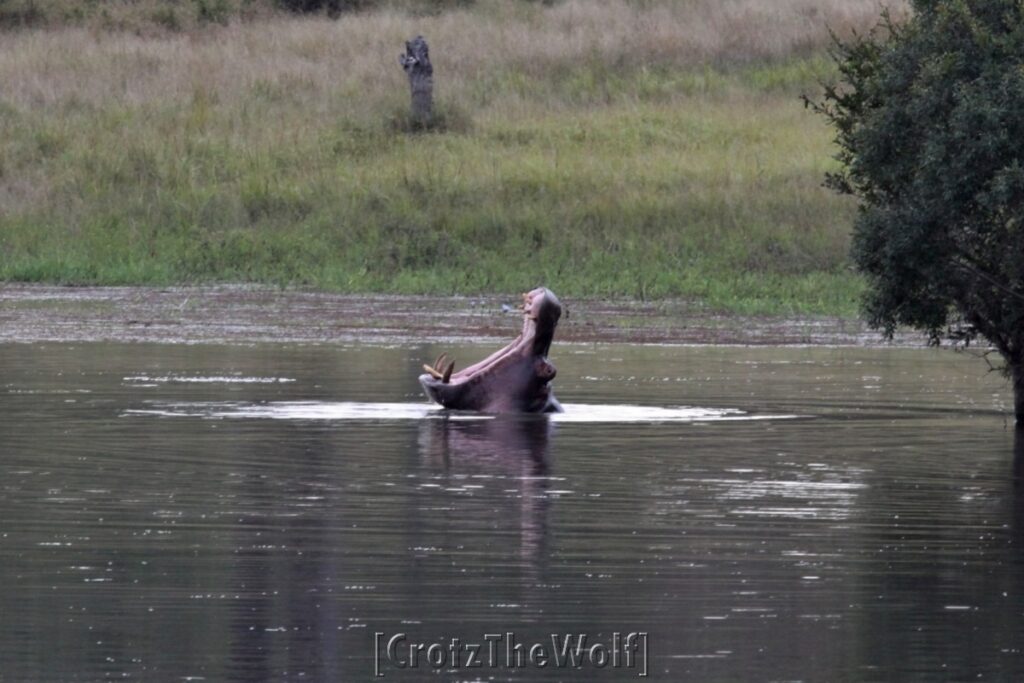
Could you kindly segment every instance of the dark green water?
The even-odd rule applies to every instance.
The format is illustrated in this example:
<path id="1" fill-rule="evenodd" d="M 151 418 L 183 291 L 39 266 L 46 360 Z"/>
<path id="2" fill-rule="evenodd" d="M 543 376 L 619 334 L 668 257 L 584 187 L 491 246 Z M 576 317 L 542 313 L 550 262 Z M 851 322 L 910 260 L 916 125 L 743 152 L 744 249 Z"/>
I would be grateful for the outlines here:
<path id="1" fill-rule="evenodd" d="M 1005 385 L 978 360 L 944 351 L 555 346 L 556 392 L 569 411 L 563 418 L 464 419 L 425 409 L 415 377 L 437 348 L 135 345 L 0 345 L 0 680 L 372 681 L 376 634 L 406 634 L 406 643 L 484 642 L 485 634 L 513 632 L 518 643 L 550 642 L 551 634 L 587 634 L 592 644 L 634 631 L 647 633 L 649 673 L 654 680 L 1022 680 L 1024 667 L 1024 487 L 1014 486 L 1013 432 L 1001 416 L 1010 398 Z M 445 680 L 633 680 L 638 668 L 453 669 L 449 659 L 439 676 Z M 436 680 L 428 663 L 402 670 L 382 660 L 383 680 Z M 453 352 L 468 363 L 490 349 L 467 347 Z"/>

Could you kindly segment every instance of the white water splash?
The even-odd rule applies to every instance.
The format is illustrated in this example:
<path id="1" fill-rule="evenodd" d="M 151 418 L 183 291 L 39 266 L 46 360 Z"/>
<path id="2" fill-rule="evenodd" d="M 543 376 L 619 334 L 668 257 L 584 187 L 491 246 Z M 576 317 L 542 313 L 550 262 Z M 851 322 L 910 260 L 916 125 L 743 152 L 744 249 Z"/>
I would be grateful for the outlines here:
<path id="1" fill-rule="evenodd" d="M 242 403 L 171 403 L 155 405 L 151 408 L 125 410 L 124 414 L 132 416 L 188 417 L 298 420 L 378 420 L 383 421 L 437 419 L 462 420 L 491 420 L 498 416 L 490 414 L 448 411 L 434 404 L 418 403 L 303 402 Z M 795 419 L 797 415 L 756 415 L 733 409 L 720 409 L 693 407 L 665 407 L 634 405 L 563 404 L 565 412 L 549 414 L 543 417 L 559 423 L 685 423 Z"/>
<path id="2" fill-rule="evenodd" d="M 223 376 L 193 376 L 171 375 L 152 377 L 144 375 L 123 377 L 123 382 L 146 383 L 151 386 L 160 383 L 223 383 L 256 384 L 289 383 L 296 381 L 291 378 L 265 377 Z"/>

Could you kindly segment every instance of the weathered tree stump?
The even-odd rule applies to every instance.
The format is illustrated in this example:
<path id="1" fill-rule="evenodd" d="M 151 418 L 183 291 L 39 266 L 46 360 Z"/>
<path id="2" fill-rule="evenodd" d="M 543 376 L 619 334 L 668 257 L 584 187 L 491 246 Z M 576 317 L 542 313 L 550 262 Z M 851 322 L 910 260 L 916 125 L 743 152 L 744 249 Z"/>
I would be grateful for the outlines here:
<path id="1" fill-rule="evenodd" d="M 424 125 L 430 122 L 433 114 L 433 71 L 429 56 L 428 46 L 423 36 L 417 36 L 414 40 L 406 42 L 406 52 L 400 56 L 399 61 L 409 78 L 411 93 L 411 112 L 413 122 L 418 125 Z"/>

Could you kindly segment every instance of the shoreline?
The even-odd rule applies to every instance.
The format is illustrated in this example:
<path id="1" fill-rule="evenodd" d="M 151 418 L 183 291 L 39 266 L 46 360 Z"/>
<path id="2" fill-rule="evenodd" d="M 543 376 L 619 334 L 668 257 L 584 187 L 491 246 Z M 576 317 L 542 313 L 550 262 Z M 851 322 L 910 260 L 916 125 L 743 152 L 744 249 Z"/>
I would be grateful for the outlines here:
<path id="1" fill-rule="evenodd" d="M 355 295 L 248 285 L 226 285 L 167 287 L 90 287 L 19 284 L 1 284 L 0 289 L 0 343 L 109 342 L 192 344 L 244 344 L 267 343 L 320 344 L 366 344 L 487 343 L 515 336 L 519 328 L 518 294 L 469 296 Z M 700 345 L 876 347 L 924 348 L 927 340 L 920 333 L 904 332 L 888 342 L 860 320 L 821 316 L 746 316 L 713 311 L 692 302 L 676 300 L 650 301 L 561 298 L 568 312 L 559 324 L 557 342 L 565 343 Z"/>

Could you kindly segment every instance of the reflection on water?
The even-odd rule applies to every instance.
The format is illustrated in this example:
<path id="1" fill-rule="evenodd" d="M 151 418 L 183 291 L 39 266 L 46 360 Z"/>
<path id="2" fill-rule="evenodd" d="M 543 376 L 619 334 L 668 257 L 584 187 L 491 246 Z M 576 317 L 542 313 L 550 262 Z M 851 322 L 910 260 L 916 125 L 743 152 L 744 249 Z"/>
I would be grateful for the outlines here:
<path id="1" fill-rule="evenodd" d="M 572 492 L 558 488 L 564 478 L 549 475 L 549 441 L 553 427 L 548 415 L 504 415 L 491 420 L 475 421 L 460 421 L 449 419 L 422 421 L 419 431 L 419 450 L 424 464 L 451 476 L 458 484 L 448 489 L 452 492 L 473 494 L 486 486 L 480 481 L 497 476 L 504 477 L 512 486 L 504 491 L 519 503 L 519 558 L 526 571 L 520 581 L 527 591 L 537 578 L 536 569 L 544 559 L 548 509 L 551 498 Z"/>
<path id="2" fill-rule="evenodd" d="M 0 680 L 368 680 L 372 677 L 374 632 L 402 633 L 426 642 L 513 631 L 521 642 L 543 641 L 552 633 L 649 632 L 652 678 L 663 680 L 736 680 L 1019 679 L 1024 673 L 1020 639 L 1024 616 L 1024 439 L 1003 421 L 1010 398 L 1003 384 L 964 356 L 926 351 L 566 346 L 556 348 L 559 396 L 569 401 L 565 415 L 487 416 L 445 413 L 423 402 L 415 377 L 432 348 L 106 346 L 88 345 L 0 345 L 0 611 Z M 575 675 L 551 669 L 441 673 L 446 680 L 627 680 L 622 671 L 589 669 Z M 384 680 L 424 680 L 425 674 L 391 669 Z M 479 356 L 485 349 L 459 349 L 461 357 Z"/>
<path id="3" fill-rule="evenodd" d="M 1018 487 L 1024 487 L 1024 425 L 1017 424 L 1015 428 L 1014 439 L 1014 456 L 1013 477 L 1015 482 Z"/>

